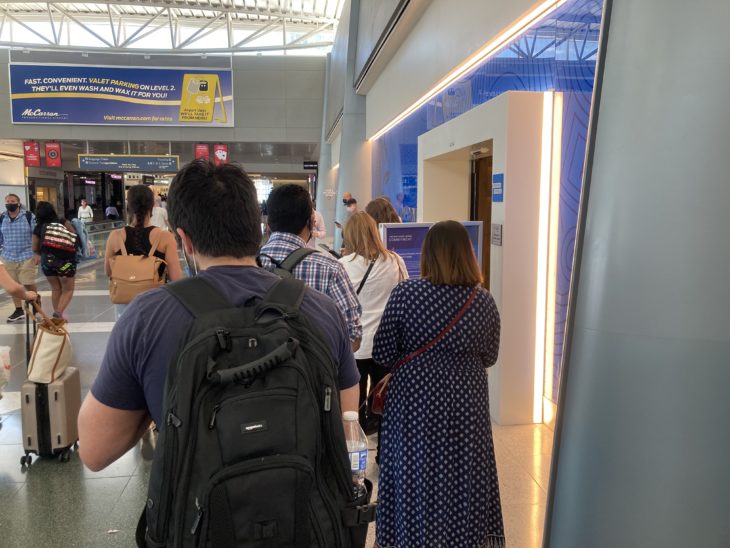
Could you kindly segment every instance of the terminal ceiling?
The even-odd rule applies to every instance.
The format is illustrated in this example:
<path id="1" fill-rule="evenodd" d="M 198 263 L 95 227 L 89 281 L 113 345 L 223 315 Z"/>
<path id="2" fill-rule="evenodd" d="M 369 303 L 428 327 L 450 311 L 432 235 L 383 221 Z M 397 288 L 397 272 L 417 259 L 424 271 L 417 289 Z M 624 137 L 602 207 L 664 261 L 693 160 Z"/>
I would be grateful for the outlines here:
<path id="1" fill-rule="evenodd" d="M 249 54 L 282 53 L 323 54 L 330 51 L 344 0 L 109 0 L 94 3 L 70 1 L 27 2 L 16 0 L 0 0 L 0 46 L 65 50 L 142 51 L 174 53 L 222 53 Z"/>

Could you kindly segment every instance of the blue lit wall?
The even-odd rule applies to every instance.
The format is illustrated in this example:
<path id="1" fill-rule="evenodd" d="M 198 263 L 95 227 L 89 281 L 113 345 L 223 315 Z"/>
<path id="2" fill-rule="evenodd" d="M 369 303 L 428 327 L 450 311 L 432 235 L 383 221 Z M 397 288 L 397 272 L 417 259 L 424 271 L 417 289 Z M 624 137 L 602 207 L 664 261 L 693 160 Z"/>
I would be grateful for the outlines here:
<path id="1" fill-rule="evenodd" d="M 471 73 L 449 87 L 372 144 L 373 195 L 388 195 L 395 204 L 415 209 L 417 202 L 417 140 L 420 135 L 507 91 L 559 91 L 564 93 L 558 263 L 556 298 L 556 321 L 553 389 L 545 395 L 556 402 L 572 262 L 590 105 L 592 94 L 602 4 L 601 0 L 569 0 L 566 4 L 539 23 L 529 29 Z"/>

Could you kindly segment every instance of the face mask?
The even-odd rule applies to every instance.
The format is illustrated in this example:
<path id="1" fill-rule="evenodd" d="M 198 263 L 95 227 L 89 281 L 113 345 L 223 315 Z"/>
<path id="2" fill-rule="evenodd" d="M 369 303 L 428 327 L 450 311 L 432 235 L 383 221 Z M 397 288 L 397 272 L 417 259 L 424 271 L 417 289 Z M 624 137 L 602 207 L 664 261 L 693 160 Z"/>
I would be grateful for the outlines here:
<path id="1" fill-rule="evenodd" d="M 19 204 L 15 203 L 8 203 L 10 204 L 6 204 L 6 208 L 9 212 L 13 212 L 15 211 L 19 208 Z"/>
<path id="2" fill-rule="evenodd" d="M 347 205 L 348 201 L 349 200 L 343 199 L 342 201 L 344 205 Z"/>
<path id="3" fill-rule="evenodd" d="M 196 256 L 193 253 L 192 259 L 192 263 L 187 253 L 183 250 L 184 257 L 187 265 L 189 269 L 193 276 L 197 276 L 199 272 L 199 268 L 198 268 Z"/>
<path id="4" fill-rule="evenodd" d="M 350 212 L 354 212 L 355 208 L 354 206 L 347 206 L 346 210 L 347 209 Z"/>

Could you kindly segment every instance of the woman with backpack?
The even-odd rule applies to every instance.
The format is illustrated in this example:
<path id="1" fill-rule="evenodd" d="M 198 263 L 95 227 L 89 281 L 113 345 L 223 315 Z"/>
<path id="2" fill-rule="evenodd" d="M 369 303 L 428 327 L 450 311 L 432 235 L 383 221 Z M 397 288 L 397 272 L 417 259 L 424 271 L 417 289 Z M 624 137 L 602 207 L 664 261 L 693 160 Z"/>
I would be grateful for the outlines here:
<path id="1" fill-rule="evenodd" d="M 183 277 L 182 270 L 179 261 L 176 242 L 172 233 L 161 229 L 151 224 L 151 218 L 154 205 L 154 195 L 151 189 L 143 185 L 136 185 L 129 189 L 127 195 L 127 209 L 129 214 L 128 225 L 122 228 L 111 232 L 107 241 L 105 256 L 105 272 L 111 279 L 113 275 L 113 256 L 125 254 L 140 256 L 152 255 L 163 260 L 159 267 L 159 278 L 175 281 Z M 115 304 L 116 319 L 122 315 L 126 304 Z"/>
<path id="2" fill-rule="evenodd" d="M 74 294 L 77 259 L 78 236 L 72 224 L 64 218 L 59 218 L 52 204 L 45 201 L 39 201 L 36 206 L 36 224 L 32 238 L 32 248 L 35 253 L 40 255 L 41 268 L 51 287 L 52 295 L 53 317 L 66 319 L 65 312 Z"/>

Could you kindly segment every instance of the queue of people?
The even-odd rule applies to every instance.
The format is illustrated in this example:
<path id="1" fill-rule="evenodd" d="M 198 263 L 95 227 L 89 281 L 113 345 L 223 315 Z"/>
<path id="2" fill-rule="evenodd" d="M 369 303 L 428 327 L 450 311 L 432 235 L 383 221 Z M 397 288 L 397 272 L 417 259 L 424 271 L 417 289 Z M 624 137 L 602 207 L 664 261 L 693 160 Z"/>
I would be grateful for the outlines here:
<path id="1" fill-rule="evenodd" d="M 333 368 L 333 384 L 340 396 L 333 405 L 331 391 L 323 394 L 325 410 L 356 411 L 367 434 L 378 434 L 379 496 L 376 520 L 377 546 L 468 546 L 503 547 L 505 543 L 488 401 L 487 369 L 497 361 L 501 321 L 493 297 L 482 286 L 482 276 L 464 227 L 453 220 L 434 224 L 423 243 L 420 279 L 409 279 L 403 260 L 383 245 L 376 225 L 401 221 L 391 202 L 380 196 L 359 212 L 352 196 L 347 196 L 348 218 L 343 227 L 343 256 L 339 259 L 306 248 L 325 231 L 307 190 L 295 184 L 275 187 L 265 205 L 270 238 L 261 248 L 261 212 L 252 180 L 238 166 L 195 161 L 182 168 L 170 186 L 166 210 L 144 184 L 130 188 L 127 199 L 130 224 L 111 233 L 106 246 L 105 271 L 111 277 L 113 257 L 125 254 L 158 257 L 161 277 L 173 285 L 143 292 L 126 305 L 116 305 L 117 318 L 98 375 L 79 413 L 80 456 L 89 469 L 101 470 L 119 458 L 157 426 L 162 432 L 157 451 L 172 451 L 168 438 L 188 411 L 163 408 L 168 365 L 190 330 L 205 315 L 206 308 L 256 306 L 284 292 L 275 271 L 305 284 L 296 306 L 311 329 L 299 343 L 310 361 L 315 353 Z M 53 315 L 63 318 L 73 293 L 79 235 L 74 225 L 57 215 L 50 203 L 39 202 L 35 215 L 25 211 L 16 195 L 6 197 L 6 213 L 0 216 L 0 241 L 3 245 L 0 285 L 18 299 L 13 316 L 22 317 L 20 299 L 36 299 L 35 274 L 39 262 L 52 290 Z M 178 254 L 179 244 L 192 275 L 205 281 L 207 298 L 194 305 L 180 299 L 177 281 L 184 277 Z M 221 329 L 205 377 L 215 376 L 217 360 L 241 351 Z M 370 391 L 391 373 L 383 416 L 374 409 Z M 226 203 L 240 215 L 218 215 L 217 203 Z M 273 423 L 243 425 L 264 432 L 277 425 Z M 146 529 L 149 542 L 159 542 L 160 530 Z M 216 425 L 217 406 L 210 405 L 210 430 Z M 283 405 L 283 393 L 273 392 L 271 405 Z M 226 519 L 241 519 L 233 508 Z M 275 481 L 288 481 L 285 473 Z"/>

